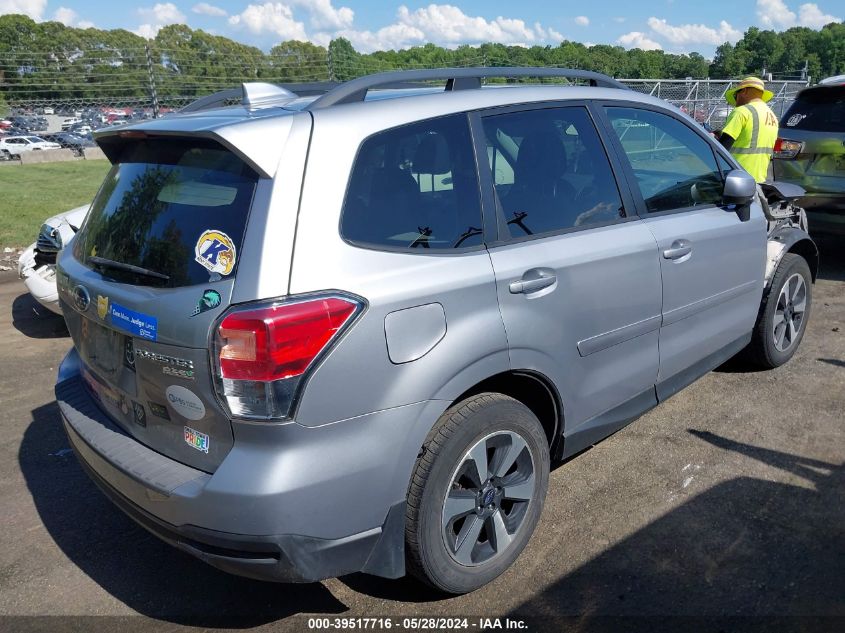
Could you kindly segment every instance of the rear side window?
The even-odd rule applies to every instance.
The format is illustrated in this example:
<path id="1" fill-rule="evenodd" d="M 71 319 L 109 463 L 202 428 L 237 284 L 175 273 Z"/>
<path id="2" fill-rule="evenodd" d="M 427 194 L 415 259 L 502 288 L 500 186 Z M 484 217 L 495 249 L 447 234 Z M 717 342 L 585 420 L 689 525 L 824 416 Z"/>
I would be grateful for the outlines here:
<path id="1" fill-rule="evenodd" d="M 384 131 L 369 138 L 362 144 L 354 164 L 345 200 L 341 223 L 341 236 L 350 241 L 374 247 L 415 251 L 427 249 L 451 250 L 480 245 L 482 230 L 479 191 L 473 150 L 466 115 L 453 115 Z"/>
<path id="2" fill-rule="evenodd" d="M 845 86 L 836 86 L 811 89 L 803 92 L 791 106 L 781 122 L 782 128 L 829 132 L 842 132 L 845 128 Z"/>
<path id="3" fill-rule="evenodd" d="M 483 125 L 487 146 L 487 155 L 497 195 L 507 221 L 510 237 L 517 238 L 618 221 L 626 216 L 611 168 L 596 130 L 586 109 L 580 106 L 546 109 L 534 109 L 484 117 Z"/>
<path id="4" fill-rule="evenodd" d="M 214 142 L 157 139 L 138 142 L 127 146 L 107 177 L 93 204 L 86 222 L 74 241 L 74 256 L 85 265 L 115 281 L 140 285 L 175 287 L 208 283 L 235 274 L 243 235 L 258 175 L 239 158 Z"/>

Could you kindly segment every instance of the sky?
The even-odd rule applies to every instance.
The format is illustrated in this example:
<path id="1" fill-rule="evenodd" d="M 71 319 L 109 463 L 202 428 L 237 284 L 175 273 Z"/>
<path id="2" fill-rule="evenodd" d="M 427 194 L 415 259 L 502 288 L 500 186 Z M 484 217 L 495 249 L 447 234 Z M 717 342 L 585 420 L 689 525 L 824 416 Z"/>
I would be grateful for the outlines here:
<path id="1" fill-rule="evenodd" d="M 711 59 L 719 43 L 737 41 L 750 26 L 780 31 L 796 25 L 818 29 L 828 22 L 845 20 L 845 3 L 841 0 L 821 0 L 817 4 L 791 0 L 603 0 L 593 3 L 532 0 L 454 0 L 450 3 L 379 0 L 283 0 L 275 2 L 260 0 L 175 0 L 163 2 L 147 0 L 0 0 L 0 14 L 23 13 L 38 21 L 55 20 L 74 27 L 123 28 L 151 39 L 166 24 L 181 23 L 268 50 L 279 42 L 292 39 L 305 40 L 324 46 L 334 37 L 344 36 L 361 52 L 406 48 L 431 42 L 445 47 L 492 42 L 516 45 L 557 45 L 562 39 L 591 44 L 621 45 L 627 48 L 660 49 L 674 53 L 698 52 Z"/>

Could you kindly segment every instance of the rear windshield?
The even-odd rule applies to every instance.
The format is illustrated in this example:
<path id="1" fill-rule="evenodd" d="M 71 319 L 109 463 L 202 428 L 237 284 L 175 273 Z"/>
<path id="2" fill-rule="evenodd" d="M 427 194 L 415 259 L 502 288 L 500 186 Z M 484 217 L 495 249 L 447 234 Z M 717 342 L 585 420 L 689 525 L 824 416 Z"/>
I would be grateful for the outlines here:
<path id="1" fill-rule="evenodd" d="M 248 213 L 258 177 L 256 173 L 234 154 L 214 142 L 156 139 L 136 142 L 126 147 L 104 182 L 84 226 L 74 241 L 74 256 L 86 266 L 115 281 L 147 286 L 174 287 L 202 284 L 235 274 Z"/>
<path id="2" fill-rule="evenodd" d="M 832 132 L 843 132 L 845 128 L 845 86 L 816 88 L 804 91 L 792 105 L 782 120 L 781 126 L 787 128 L 815 131 Z"/>

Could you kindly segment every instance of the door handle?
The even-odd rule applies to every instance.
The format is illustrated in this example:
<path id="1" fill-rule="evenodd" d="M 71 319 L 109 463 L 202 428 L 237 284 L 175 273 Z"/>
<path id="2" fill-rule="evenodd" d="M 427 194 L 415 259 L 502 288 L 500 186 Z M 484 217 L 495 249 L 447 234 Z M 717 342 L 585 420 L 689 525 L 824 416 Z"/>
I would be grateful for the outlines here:
<path id="1" fill-rule="evenodd" d="M 690 241 L 685 239 L 674 240 L 669 249 L 663 250 L 663 257 L 672 260 L 677 260 L 691 253 L 692 251 L 692 245 Z"/>
<path id="2" fill-rule="evenodd" d="M 509 283 L 509 292 L 512 294 L 529 294 L 551 286 L 555 284 L 557 280 L 555 273 L 552 269 L 544 268 L 537 268 L 528 270 L 524 273 L 521 280 L 516 281 Z"/>

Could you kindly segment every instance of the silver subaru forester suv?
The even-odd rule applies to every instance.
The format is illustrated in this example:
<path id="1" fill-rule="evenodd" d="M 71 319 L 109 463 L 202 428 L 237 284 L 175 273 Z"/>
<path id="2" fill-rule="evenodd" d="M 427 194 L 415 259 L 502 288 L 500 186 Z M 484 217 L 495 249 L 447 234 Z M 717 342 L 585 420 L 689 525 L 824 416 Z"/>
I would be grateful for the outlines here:
<path id="1" fill-rule="evenodd" d="M 312 581 L 358 571 L 390 578 L 412 573 L 445 593 L 470 592 L 504 572 L 523 550 L 541 515 L 550 468 L 608 436 L 740 351 L 772 368 L 792 357 L 806 328 L 819 256 L 790 201 L 802 192 L 757 185 L 693 120 L 661 100 L 629 91 L 606 75 L 559 69 L 481 69 L 411 71 L 364 77 L 309 97 L 263 83 L 202 98 L 175 116 L 101 132 L 96 140 L 113 164 L 82 228 L 58 260 L 59 299 L 75 346 L 62 362 L 55 391 L 66 431 L 83 468 L 111 500 L 145 528 L 185 552 L 233 574 L 278 581 Z M 481 85 L 493 76 L 555 78 L 557 85 Z M 418 82 L 445 79 L 445 88 Z"/>

